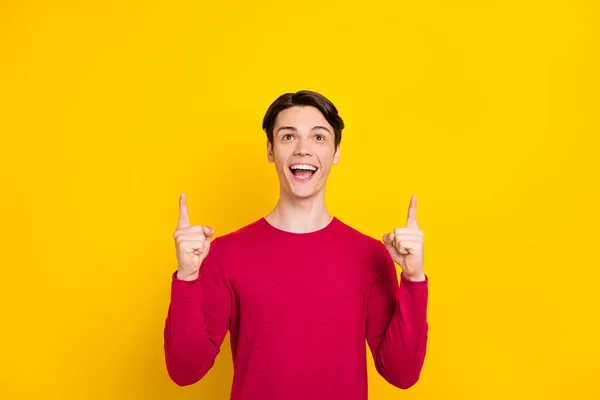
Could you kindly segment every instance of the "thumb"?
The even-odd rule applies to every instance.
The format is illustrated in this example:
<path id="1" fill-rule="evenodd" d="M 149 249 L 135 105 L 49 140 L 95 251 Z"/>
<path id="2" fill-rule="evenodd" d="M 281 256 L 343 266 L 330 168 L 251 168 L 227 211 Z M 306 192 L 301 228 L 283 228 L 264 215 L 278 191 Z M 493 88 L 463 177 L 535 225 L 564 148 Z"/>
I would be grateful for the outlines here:
<path id="1" fill-rule="evenodd" d="M 212 239 L 214 235 L 214 229 L 210 226 L 203 226 L 203 232 L 205 236 L 208 241 L 212 240 Z"/>
<path id="2" fill-rule="evenodd" d="M 202 230 L 205 237 L 204 244 L 203 253 L 205 258 L 210 251 L 211 241 L 214 234 L 214 230 L 212 227 L 208 226 L 202 226 Z"/>
<path id="3" fill-rule="evenodd" d="M 383 236 L 383 242 L 387 245 L 391 245 L 395 237 L 395 234 L 393 233 L 388 233 Z"/>

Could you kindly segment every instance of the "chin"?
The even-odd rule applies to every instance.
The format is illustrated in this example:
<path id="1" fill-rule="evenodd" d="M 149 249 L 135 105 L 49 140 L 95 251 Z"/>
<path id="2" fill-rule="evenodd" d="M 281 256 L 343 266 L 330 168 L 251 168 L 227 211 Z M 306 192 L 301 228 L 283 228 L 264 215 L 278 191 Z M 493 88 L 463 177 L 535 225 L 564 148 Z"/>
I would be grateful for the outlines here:
<path id="1" fill-rule="evenodd" d="M 323 189 L 324 185 L 320 185 L 320 186 L 316 184 L 312 185 L 296 185 L 292 182 L 288 187 L 291 195 L 297 198 L 302 199 L 307 199 L 316 197 L 320 194 Z"/>
<path id="2" fill-rule="evenodd" d="M 323 178 L 321 171 L 318 171 L 308 179 L 298 179 L 291 173 L 284 171 L 282 177 L 286 184 L 286 191 L 293 197 L 300 199 L 307 199 L 318 196 L 319 193 L 323 190 L 324 184 L 320 184 Z"/>

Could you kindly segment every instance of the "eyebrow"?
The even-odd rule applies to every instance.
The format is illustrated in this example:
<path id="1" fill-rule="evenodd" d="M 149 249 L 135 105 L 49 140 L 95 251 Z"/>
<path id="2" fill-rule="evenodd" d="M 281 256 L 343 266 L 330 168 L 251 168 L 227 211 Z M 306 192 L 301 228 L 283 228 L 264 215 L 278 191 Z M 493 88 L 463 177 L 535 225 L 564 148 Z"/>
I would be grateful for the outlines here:
<path id="1" fill-rule="evenodd" d="M 278 132 L 282 130 L 288 130 L 297 131 L 297 129 L 295 127 L 291 126 L 282 126 L 278 128 L 277 131 Z M 321 129 L 325 130 L 331 134 L 331 132 L 327 127 L 318 125 L 316 126 L 315 126 L 310 130 L 314 130 Z"/>

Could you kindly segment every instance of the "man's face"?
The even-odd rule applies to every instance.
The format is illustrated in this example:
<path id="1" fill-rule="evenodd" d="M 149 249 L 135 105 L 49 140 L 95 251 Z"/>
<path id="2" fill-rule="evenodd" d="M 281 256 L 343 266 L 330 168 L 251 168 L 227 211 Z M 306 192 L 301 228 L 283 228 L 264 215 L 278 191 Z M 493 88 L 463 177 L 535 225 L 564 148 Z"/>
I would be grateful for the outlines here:
<path id="1" fill-rule="evenodd" d="M 322 191 L 333 164 L 337 164 L 339 160 L 339 147 L 334 150 L 334 131 L 323 115 L 317 108 L 309 106 L 295 106 L 284 110 L 278 114 L 273 131 L 273 146 L 267 141 L 268 161 L 275 164 L 280 183 L 281 190 L 296 197 L 306 198 L 311 197 Z"/>

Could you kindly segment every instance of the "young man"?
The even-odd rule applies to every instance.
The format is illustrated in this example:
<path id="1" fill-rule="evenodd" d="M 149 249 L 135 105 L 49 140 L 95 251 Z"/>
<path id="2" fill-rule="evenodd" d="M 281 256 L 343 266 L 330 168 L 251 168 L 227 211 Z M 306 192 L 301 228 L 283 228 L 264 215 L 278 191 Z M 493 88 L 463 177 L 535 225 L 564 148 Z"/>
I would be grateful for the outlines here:
<path id="1" fill-rule="evenodd" d="M 190 385 L 200 380 L 212 367 L 226 333 L 230 332 L 234 371 L 231 400 L 366 400 L 368 395 L 366 347 L 368 343 L 378 373 L 392 385 L 404 389 L 411 387 L 419 378 L 425 357 L 428 334 L 427 312 L 428 278 L 424 273 L 423 234 L 417 223 L 415 195 L 410 200 L 406 227 L 395 229 L 383 237 L 383 243 L 350 227 L 329 212 L 324 201 L 325 186 L 331 167 L 339 162 L 341 134 L 344 124 L 335 106 L 320 94 L 308 90 L 281 95 L 267 110 L 262 124 L 267 136 L 268 161 L 274 164 L 280 183 L 280 199 L 269 214 L 238 230 L 216 238 L 211 227 L 190 224 L 185 195 L 181 193 L 179 221 L 174 235 L 178 267 L 171 279 L 171 299 L 164 332 L 166 365 L 170 377 L 177 385 Z M 398 282 L 394 261 L 403 271 Z"/>

